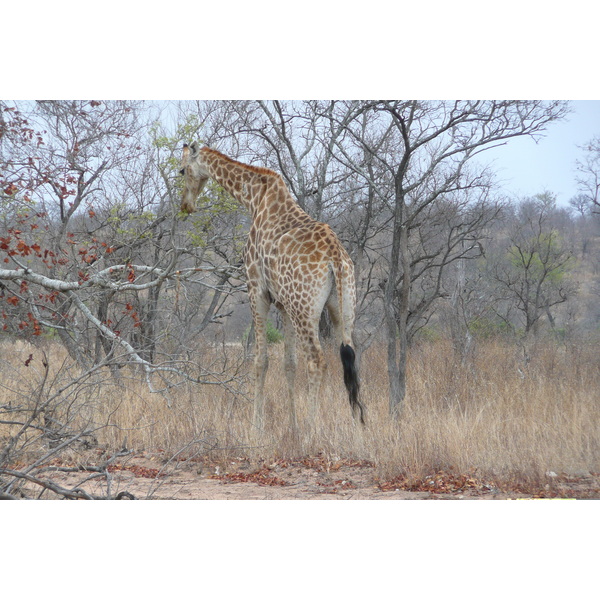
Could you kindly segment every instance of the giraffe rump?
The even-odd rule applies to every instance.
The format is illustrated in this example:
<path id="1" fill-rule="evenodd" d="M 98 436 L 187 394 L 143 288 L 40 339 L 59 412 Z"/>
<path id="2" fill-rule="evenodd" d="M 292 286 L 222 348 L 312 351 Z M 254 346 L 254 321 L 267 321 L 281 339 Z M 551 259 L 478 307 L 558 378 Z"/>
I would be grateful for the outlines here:
<path id="1" fill-rule="evenodd" d="M 344 382 L 349 394 L 349 399 L 353 415 L 356 416 L 356 411 L 360 410 L 360 420 L 361 424 L 365 425 L 364 414 L 364 408 L 362 404 L 359 400 L 359 382 L 355 359 L 355 353 L 353 349 L 350 345 L 345 345 L 343 342 L 340 347 L 340 355 L 343 368 L 344 378 Z"/>

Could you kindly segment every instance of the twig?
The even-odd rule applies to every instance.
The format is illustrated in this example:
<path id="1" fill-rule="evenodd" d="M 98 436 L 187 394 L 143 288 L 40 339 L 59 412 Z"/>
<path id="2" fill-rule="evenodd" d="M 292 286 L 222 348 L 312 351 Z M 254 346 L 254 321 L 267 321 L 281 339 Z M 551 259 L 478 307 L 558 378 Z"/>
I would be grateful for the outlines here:
<path id="1" fill-rule="evenodd" d="M 60 495 L 70 499 L 102 499 L 104 498 L 91 495 L 84 491 L 78 488 L 71 490 L 69 490 L 51 482 L 43 480 L 23 472 L 6 469 L 0 469 L 0 473 L 8 475 L 17 478 L 24 479 Z"/>

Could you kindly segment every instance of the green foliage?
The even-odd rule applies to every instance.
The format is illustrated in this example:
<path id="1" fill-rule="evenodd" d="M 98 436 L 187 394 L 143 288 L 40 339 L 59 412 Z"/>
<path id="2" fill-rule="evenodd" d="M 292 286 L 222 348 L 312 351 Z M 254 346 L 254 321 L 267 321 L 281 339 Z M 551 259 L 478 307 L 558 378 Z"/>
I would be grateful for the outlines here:
<path id="1" fill-rule="evenodd" d="M 191 246 L 203 248 L 206 247 L 210 235 L 214 228 L 215 223 L 221 216 L 237 212 L 240 209 L 238 203 L 218 184 L 211 180 L 207 184 L 202 195 L 197 200 L 196 207 L 197 211 L 188 217 L 191 226 L 188 235 L 189 242 Z"/>
<path id="2" fill-rule="evenodd" d="M 124 242 L 128 243 L 138 239 L 151 238 L 152 236 L 150 225 L 157 216 L 151 211 L 145 211 L 140 214 L 132 214 L 131 209 L 124 203 L 113 203 L 110 209 L 106 222 L 112 227 L 116 234 L 122 237 Z"/>
<path id="3" fill-rule="evenodd" d="M 510 327 L 505 321 L 497 319 L 490 318 L 483 316 L 481 316 L 471 320 L 468 324 L 469 332 L 475 337 L 479 339 L 491 339 L 498 336 L 503 336 L 510 333 Z"/>
<path id="4" fill-rule="evenodd" d="M 196 140 L 201 140 L 201 132 L 203 125 L 200 121 L 198 115 L 191 114 L 186 117 L 184 122 L 178 123 L 174 135 L 165 135 L 160 122 L 156 122 L 150 127 L 149 132 L 152 147 L 158 151 L 158 165 L 160 170 L 170 179 L 171 179 L 176 190 L 180 193 L 183 183 L 182 178 L 176 176 L 180 168 L 180 160 L 183 144 Z"/>
<path id="5" fill-rule="evenodd" d="M 426 325 L 418 330 L 415 336 L 417 340 L 421 341 L 430 342 L 435 342 L 441 340 L 443 336 L 439 328 L 434 325 Z"/>
<path id="6" fill-rule="evenodd" d="M 267 320 L 266 328 L 267 342 L 269 344 L 274 344 L 278 343 L 282 341 L 284 337 L 282 332 L 274 326 L 274 324 L 269 320 Z M 245 345 L 247 341 L 250 334 L 251 327 L 249 326 L 244 333 L 242 340 L 243 344 Z"/>
<path id="7" fill-rule="evenodd" d="M 178 124 L 174 136 L 161 135 L 161 123 L 156 121 L 150 129 L 150 134 L 152 146 L 159 150 L 166 150 L 173 152 L 181 148 L 182 143 L 189 143 L 201 137 L 201 131 L 203 128 L 203 124 L 200 120 L 198 115 L 192 113 L 187 116 L 185 121 Z"/>
<path id="8" fill-rule="evenodd" d="M 271 321 L 267 321 L 267 343 L 272 344 L 282 342 L 284 335 L 275 327 Z"/>
<path id="9" fill-rule="evenodd" d="M 546 280 L 553 285 L 558 285 L 573 266 L 573 258 L 566 255 L 563 245 L 562 236 L 555 230 L 545 233 L 541 233 L 529 239 L 522 245 L 513 245 L 508 251 L 508 259 L 513 268 L 518 272 L 527 272 L 528 278 L 534 281 L 542 281 Z"/>
<path id="10" fill-rule="evenodd" d="M 179 214 L 180 218 L 186 216 L 189 227 L 187 233 L 189 246 L 200 248 L 206 247 L 215 227 L 215 223 L 220 216 L 230 214 L 239 210 L 238 203 L 218 184 L 211 179 L 204 188 L 202 195 L 197 199 L 196 212 L 191 215 Z M 150 131 L 153 146 L 160 153 L 159 166 L 170 179 L 177 194 L 182 193 L 183 183 L 183 178 L 179 176 L 181 150 L 184 143 L 189 143 L 195 141 L 202 143 L 202 131 L 204 126 L 197 114 L 189 114 L 184 121 L 178 124 L 174 134 L 170 136 L 164 135 L 161 131 L 161 124 L 156 122 Z"/>

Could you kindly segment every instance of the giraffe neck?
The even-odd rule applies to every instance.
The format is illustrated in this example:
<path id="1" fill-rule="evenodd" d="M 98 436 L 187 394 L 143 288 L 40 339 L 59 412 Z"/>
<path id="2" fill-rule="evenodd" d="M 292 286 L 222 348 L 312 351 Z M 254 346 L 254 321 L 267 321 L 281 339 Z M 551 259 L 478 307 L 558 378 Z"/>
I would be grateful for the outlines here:
<path id="1" fill-rule="evenodd" d="M 260 208 L 260 202 L 265 197 L 267 188 L 269 184 L 273 185 L 273 178 L 280 178 L 276 173 L 267 169 L 249 166 L 234 160 L 212 149 L 205 148 L 201 150 L 203 157 L 203 161 L 209 173 L 210 177 L 218 183 L 232 196 L 255 218 Z"/>
<path id="2" fill-rule="evenodd" d="M 279 174 L 266 168 L 250 166 L 234 160 L 213 149 L 203 148 L 201 160 L 209 176 L 217 182 L 230 194 L 250 213 L 254 227 L 261 232 L 264 240 L 273 235 L 280 235 L 289 230 L 314 221 L 296 202 Z"/>

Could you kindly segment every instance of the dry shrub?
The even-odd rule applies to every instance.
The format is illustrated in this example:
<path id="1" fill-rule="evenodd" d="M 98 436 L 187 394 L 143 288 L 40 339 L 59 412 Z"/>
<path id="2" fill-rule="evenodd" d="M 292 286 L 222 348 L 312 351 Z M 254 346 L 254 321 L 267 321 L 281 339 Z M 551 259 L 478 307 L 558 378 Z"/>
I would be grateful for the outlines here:
<path id="1" fill-rule="evenodd" d="M 151 394 L 140 376 L 132 372 L 115 382 L 107 373 L 86 384 L 70 398 L 71 428 L 77 423 L 94 430 L 99 446 L 113 451 L 125 446 L 139 450 L 164 452 L 167 457 L 208 455 L 215 459 L 241 455 L 254 460 L 297 457 L 320 452 L 334 460 L 341 458 L 371 461 L 382 479 L 403 475 L 416 478 L 441 470 L 459 473 L 474 473 L 500 482 L 514 480 L 536 482 L 543 480 L 547 471 L 571 473 L 600 470 L 600 414 L 597 395 L 600 388 L 600 358 L 594 346 L 567 347 L 553 344 L 545 345 L 526 366 L 514 346 L 494 341 L 481 342 L 475 355 L 466 362 L 456 355 L 450 344 L 444 341 L 416 346 L 410 352 L 408 389 L 400 419 L 394 422 L 388 415 L 388 385 L 385 348 L 373 347 L 364 355 L 361 367 L 362 393 L 367 409 L 367 426 L 363 428 L 352 419 L 336 349 L 327 349 L 328 373 L 324 383 L 314 431 L 309 430 L 305 372 L 299 367 L 297 409 L 301 432 L 298 440 L 289 433 L 287 410 L 287 392 L 281 345 L 272 346 L 266 386 L 266 428 L 261 436 L 252 430 L 251 386 L 247 385 L 248 396 L 233 393 L 221 387 L 184 383 L 170 390 L 167 395 Z M 0 406 L 14 401 L 16 388 L 24 398 L 23 383 L 41 359 L 40 350 L 5 344 L 1 349 L 4 361 Z M 68 360 L 57 345 L 47 352 L 56 373 L 71 377 L 74 371 L 56 367 Z M 8 427 L 0 425 L 0 436 L 6 440 Z M 31 352 L 35 357 L 28 368 L 23 365 Z M 228 349 L 228 353 L 240 354 L 242 349 Z M 250 372 L 251 363 L 248 358 L 245 367 Z"/>

